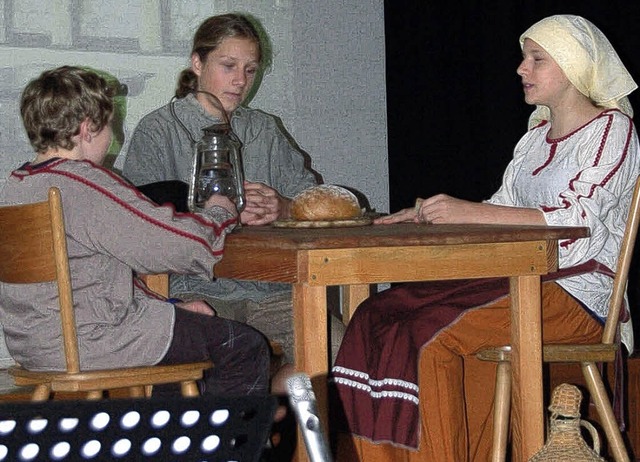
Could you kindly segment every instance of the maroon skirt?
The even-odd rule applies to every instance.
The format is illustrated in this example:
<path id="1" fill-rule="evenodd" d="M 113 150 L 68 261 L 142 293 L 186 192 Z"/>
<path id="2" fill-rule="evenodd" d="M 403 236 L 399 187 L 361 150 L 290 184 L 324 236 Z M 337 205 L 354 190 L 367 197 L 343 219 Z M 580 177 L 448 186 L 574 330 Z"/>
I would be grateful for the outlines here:
<path id="1" fill-rule="evenodd" d="M 468 280 L 436 281 L 401 284 L 369 298 L 359 306 L 349 325 L 332 370 L 332 379 L 339 398 L 332 420 L 339 429 L 375 441 L 388 441 L 404 447 L 417 448 L 419 433 L 419 409 L 418 362 L 420 352 L 439 332 L 452 324 L 467 311 L 481 308 L 509 295 L 509 278 L 491 278 Z M 544 276 L 544 282 L 596 271 L 612 276 L 612 271 L 595 261 Z"/>

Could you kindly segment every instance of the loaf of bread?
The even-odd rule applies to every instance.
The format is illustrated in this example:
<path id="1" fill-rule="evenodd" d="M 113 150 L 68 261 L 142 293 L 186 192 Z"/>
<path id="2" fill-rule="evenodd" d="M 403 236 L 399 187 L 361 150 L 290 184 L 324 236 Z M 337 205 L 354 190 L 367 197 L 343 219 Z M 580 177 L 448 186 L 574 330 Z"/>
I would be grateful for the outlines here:
<path id="1" fill-rule="evenodd" d="M 291 206 L 291 216 L 294 220 L 303 221 L 326 221 L 345 220 L 358 218 L 362 216 L 362 210 L 356 196 L 351 192 L 345 188 L 334 185 L 319 185 L 307 189 L 301 192 L 293 198 Z"/>

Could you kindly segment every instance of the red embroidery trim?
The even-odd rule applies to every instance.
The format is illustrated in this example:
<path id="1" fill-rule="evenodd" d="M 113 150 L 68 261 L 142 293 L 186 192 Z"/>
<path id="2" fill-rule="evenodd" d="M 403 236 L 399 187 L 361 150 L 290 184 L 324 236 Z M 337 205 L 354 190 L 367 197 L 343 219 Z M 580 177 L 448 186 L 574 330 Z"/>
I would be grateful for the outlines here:
<path id="1" fill-rule="evenodd" d="M 599 184 L 592 184 L 587 195 L 578 195 L 576 199 L 578 201 L 582 198 L 591 198 L 598 187 L 604 187 L 619 170 L 627 156 L 632 134 L 632 120 L 627 117 L 628 121 L 627 139 L 622 154 L 617 163 L 605 176 Z M 621 112 L 619 110 L 611 109 L 603 112 L 595 118 L 608 117 L 606 126 L 596 155 L 592 165 L 597 166 L 601 160 L 602 154 L 605 148 L 607 139 L 608 139 L 613 121 L 613 111 Z M 542 168 L 546 167 L 555 153 L 555 148 L 558 142 L 565 140 L 572 135 L 580 130 L 588 124 L 587 123 L 570 134 L 562 138 L 553 141 L 552 149 L 553 153 L 546 163 L 534 171 L 534 175 L 538 173 Z M 570 208 L 571 204 L 561 193 L 562 203 L 562 207 L 554 207 L 542 206 L 541 209 L 545 212 L 551 212 L 561 208 L 566 209 Z M 570 190 L 575 192 L 574 183 L 580 179 L 582 172 L 581 170 L 574 178 L 570 180 L 568 186 Z M 582 219 L 586 217 L 584 210 L 581 214 Z"/>
<path id="2" fill-rule="evenodd" d="M 59 162 L 54 162 L 36 171 L 26 169 L 30 175 L 47 172 L 53 174 L 63 176 L 83 184 L 93 189 L 140 218 L 160 228 L 172 233 L 196 242 L 204 246 L 209 253 L 217 257 L 223 255 L 223 250 L 213 250 L 205 240 L 201 238 L 169 226 L 162 222 L 152 218 L 142 213 L 100 186 L 95 184 L 84 178 L 69 172 L 54 170 L 60 163 L 68 161 L 62 158 Z M 89 161 L 79 161 L 86 162 L 101 170 L 116 181 L 125 187 L 130 189 L 139 197 L 155 205 L 154 203 L 143 195 L 130 184 L 117 175 L 110 171 Z M 188 215 L 200 222 L 205 226 L 213 228 L 215 235 L 218 236 L 232 223 L 236 222 L 236 218 L 227 221 L 219 226 L 213 222 L 208 221 L 195 214 L 182 214 Z"/>
<path id="3" fill-rule="evenodd" d="M 539 172 L 546 168 L 553 159 L 556 153 L 558 143 L 554 141 L 551 145 L 548 157 L 546 161 L 541 166 L 537 168 L 532 172 L 532 176 L 536 176 Z"/>

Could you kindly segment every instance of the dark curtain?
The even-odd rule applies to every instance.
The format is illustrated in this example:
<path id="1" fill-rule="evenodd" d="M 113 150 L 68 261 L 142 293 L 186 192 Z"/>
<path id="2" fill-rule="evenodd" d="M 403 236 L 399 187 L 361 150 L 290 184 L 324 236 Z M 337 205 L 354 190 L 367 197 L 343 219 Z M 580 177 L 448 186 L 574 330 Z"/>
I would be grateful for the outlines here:
<path id="1" fill-rule="evenodd" d="M 385 2 L 386 69 L 390 190 L 390 211 L 413 205 L 416 196 L 426 197 L 441 192 L 465 199 L 481 200 L 490 196 L 500 185 L 502 173 L 511 157 L 513 147 L 526 130 L 527 118 L 533 109 L 524 102 L 520 80 L 515 71 L 520 62 L 519 35 L 539 19 L 554 14 L 577 14 L 589 19 L 607 35 L 636 81 L 640 83 L 640 1 L 624 0 L 548 0 L 528 1 L 520 0 L 498 1 L 474 0 L 398 0 Z M 630 96 L 635 112 L 640 115 L 640 89 Z M 633 298 L 640 290 L 635 281 L 629 286 Z M 639 331 L 640 316 L 636 315 L 636 331 Z M 637 279 L 637 266 L 634 262 L 634 278 Z"/>

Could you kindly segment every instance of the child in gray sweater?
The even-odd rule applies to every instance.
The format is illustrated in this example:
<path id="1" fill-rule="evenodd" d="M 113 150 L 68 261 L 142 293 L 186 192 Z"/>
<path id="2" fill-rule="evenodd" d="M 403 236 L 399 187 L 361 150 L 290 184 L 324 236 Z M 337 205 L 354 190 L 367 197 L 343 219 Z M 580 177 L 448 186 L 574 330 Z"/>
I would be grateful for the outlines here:
<path id="1" fill-rule="evenodd" d="M 172 303 L 152 292 L 137 278 L 136 274 L 172 272 L 212 279 L 213 266 L 222 258 L 224 238 L 238 222 L 235 206 L 224 196 L 213 196 L 201 214 L 176 213 L 171 206 L 159 206 L 149 200 L 127 181 L 101 166 L 111 140 L 112 92 L 105 80 L 91 71 L 72 67 L 62 67 L 47 71 L 27 85 L 21 98 L 21 114 L 30 141 L 36 152 L 35 158 L 12 172 L 0 194 L 0 205 L 10 205 L 44 200 L 51 186 L 61 190 L 78 330 L 81 367 L 86 370 L 206 360 L 212 360 L 216 367 L 205 372 L 204 391 L 215 394 L 259 394 L 268 392 L 269 349 L 266 340 L 259 332 L 244 324 L 216 316 L 205 302 Z M 9 351 L 14 359 L 27 369 L 48 371 L 64 369 L 55 286 L 50 284 L 15 285 L 2 283 L 0 287 L 0 315 Z"/>

